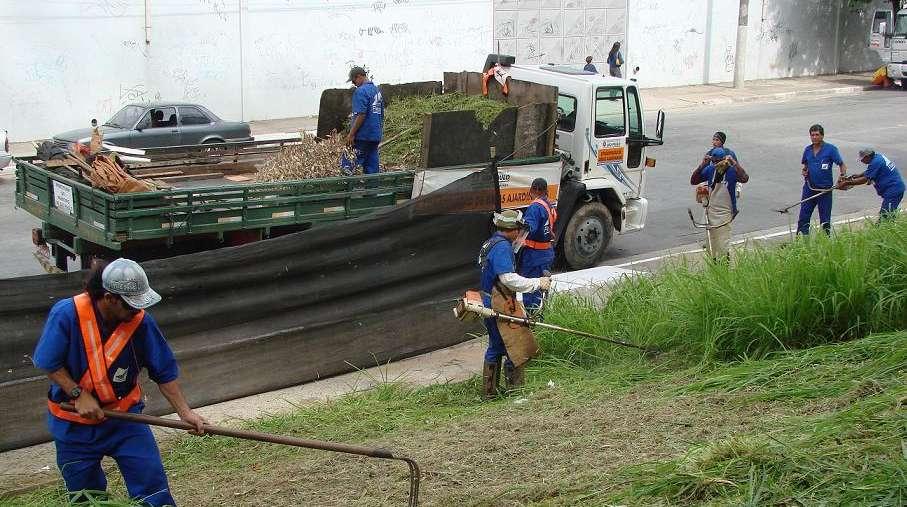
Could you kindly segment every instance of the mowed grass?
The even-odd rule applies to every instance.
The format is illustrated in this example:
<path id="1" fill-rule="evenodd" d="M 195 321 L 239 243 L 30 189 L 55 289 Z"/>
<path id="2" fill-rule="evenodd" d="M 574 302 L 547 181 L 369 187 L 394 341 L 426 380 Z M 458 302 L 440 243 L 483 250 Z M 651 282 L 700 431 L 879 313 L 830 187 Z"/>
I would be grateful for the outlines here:
<path id="1" fill-rule="evenodd" d="M 783 249 L 743 253 L 731 268 L 715 264 L 698 273 L 681 266 L 647 279 L 628 280 L 616 288 L 603 311 L 575 298 L 554 299 L 546 314 L 547 321 L 657 347 L 665 352 L 653 358 L 632 350 L 552 332 L 539 333 L 544 355 L 531 365 L 525 388 L 488 403 L 479 398 L 479 379 L 418 389 L 391 382 L 373 390 L 245 424 L 251 429 L 389 448 L 416 458 L 423 467 L 422 498 L 427 505 L 605 505 L 609 504 L 722 505 L 903 505 L 907 496 L 905 389 L 907 332 L 884 332 L 904 328 L 905 225 L 903 221 L 857 232 L 799 242 Z M 176 498 L 184 505 L 395 505 L 405 502 L 406 468 L 392 463 L 223 438 L 186 436 L 164 446 L 163 454 Z M 60 505 L 64 496 L 60 488 L 48 488 L 2 501 L 0 505 Z M 115 482 L 113 493 L 123 499 L 122 486 Z M 102 505 L 127 505 L 120 500 Z"/>

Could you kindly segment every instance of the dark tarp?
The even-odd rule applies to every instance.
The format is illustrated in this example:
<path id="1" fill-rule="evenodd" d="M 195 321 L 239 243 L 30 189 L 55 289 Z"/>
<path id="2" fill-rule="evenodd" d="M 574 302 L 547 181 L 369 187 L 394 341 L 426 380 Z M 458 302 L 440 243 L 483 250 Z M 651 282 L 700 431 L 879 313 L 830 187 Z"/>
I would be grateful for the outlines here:
<path id="1" fill-rule="evenodd" d="M 496 171 L 490 167 L 428 195 L 368 217 L 328 225 L 266 241 L 143 263 L 153 286 L 164 298 L 151 310 L 176 353 L 181 369 L 181 382 L 191 405 L 200 406 L 297 384 L 433 350 L 463 341 L 477 326 L 461 323 L 452 316 L 453 299 L 478 283 L 476 252 L 491 230 L 490 212 L 498 204 Z M 83 272 L 0 280 L 0 404 L 0 451 L 50 440 L 45 426 L 47 378 L 29 360 L 53 302 L 80 292 Z M 147 413 L 169 413 L 169 405 L 153 384 L 146 383 Z"/>

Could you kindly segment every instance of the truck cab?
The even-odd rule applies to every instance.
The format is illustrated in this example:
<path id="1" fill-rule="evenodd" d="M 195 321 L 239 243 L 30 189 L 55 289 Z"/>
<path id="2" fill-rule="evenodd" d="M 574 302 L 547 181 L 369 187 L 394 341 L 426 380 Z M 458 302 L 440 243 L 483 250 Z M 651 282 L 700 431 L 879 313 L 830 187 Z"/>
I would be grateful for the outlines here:
<path id="1" fill-rule="evenodd" d="M 897 83 L 903 88 L 907 88 L 907 9 L 902 9 L 897 14 L 894 21 L 894 26 L 893 30 L 890 34 L 890 62 L 886 66 L 888 78 Z"/>
<path id="2" fill-rule="evenodd" d="M 552 65 L 531 66 L 525 65 L 511 65 L 510 76 L 515 79 L 558 87 L 558 120 L 556 130 L 555 148 L 566 157 L 557 202 L 559 217 L 557 227 L 559 250 L 567 264 L 575 269 L 593 266 L 600 261 L 615 231 L 619 234 L 630 233 L 644 228 L 648 207 L 645 191 L 647 167 L 654 167 L 654 160 L 645 157 L 647 146 L 663 144 L 664 112 L 659 110 L 655 138 L 647 137 L 644 120 L 644 107 L 636 82 L 596 74 L 573 67 Z"/>

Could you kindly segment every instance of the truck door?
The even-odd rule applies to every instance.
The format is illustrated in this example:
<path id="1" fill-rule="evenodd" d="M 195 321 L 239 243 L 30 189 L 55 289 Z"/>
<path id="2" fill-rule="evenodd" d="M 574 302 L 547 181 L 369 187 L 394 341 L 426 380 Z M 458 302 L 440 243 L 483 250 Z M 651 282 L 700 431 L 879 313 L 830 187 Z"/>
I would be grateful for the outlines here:
<path id="1" fill-rule="evenodd" d="M 891 10 L 880 10 L 875 11 L 870 32 L 869 47 L 877 52 L 884 63 L 892 62 L 891 47 L 891 41 L 893 14 Z"/>
<path id="2" fill-rule="evenodd" d="M 625 94 L 623 86 L 597 87 L 595 94 L 593 140 L 588 140 L 595 158 L 592 162 L 597 164 L 597 170 L 605 173 L 601 176 L 609 176 L 618 181 L 622 186 L 621 193 L 629 195 L 637 195 L 634 182 L 630 179 L 626 171 L 627 153 L 626 147 L 627 135 Z"/>
<path id="3" fill-rule="evenodd" d="M 645 156 L 645 148 L 647 141 L 645 136 L 644 125 L 638 91 L 635 86 L 628 86 L 626 91 L 628 135 L 627 140 L 627 154 L 625 162 L 626 173 L 637 175 L 632 178 L 638 182 L 637 196 L 644 194 L 645 174 L 642 164 Z"/>
<path id="4" fill-rule="evenodd" d="M 557 109 L 558 115 L 558 121 L 555 144 L 555 148 L 569 153 L 573 156 L 572 152 L 574 147 L 578 105 L 576 97 L 562 92 L 558 97 Z"/>

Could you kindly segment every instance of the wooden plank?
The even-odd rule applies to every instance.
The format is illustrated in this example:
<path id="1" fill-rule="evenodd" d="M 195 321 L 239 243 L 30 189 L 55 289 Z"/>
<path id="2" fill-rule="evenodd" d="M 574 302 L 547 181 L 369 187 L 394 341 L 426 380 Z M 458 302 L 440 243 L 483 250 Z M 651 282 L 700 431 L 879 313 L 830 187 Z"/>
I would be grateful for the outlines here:
<path id="1" fill-rule="evenodd" d="M 215 173 L 193 174 L 186 174 L 175 176 L 171 176 L 161 177 L 157 178 L 158 180 L 170 182 L 211 179 L 220 178 L 224 176 L 220 171 Z"/>
<path id="2" fill-rule="evenodd" d="M 143 173 L 133 172 L 133 176 L 139 179 L 147 179 L 152 178 L 172 176 L 183 175 L 184 173 L 178 170 L 168 171 L 153 172 Z"/>
<path id="3" fill-rule="evenodd" d="M 247 176 L 241 175 L 227 175 L 229 176 L 225 176 L 225 179 L 230 181 L 237 182 L 244 182 L 253 181 L 253 178 Z"/>

